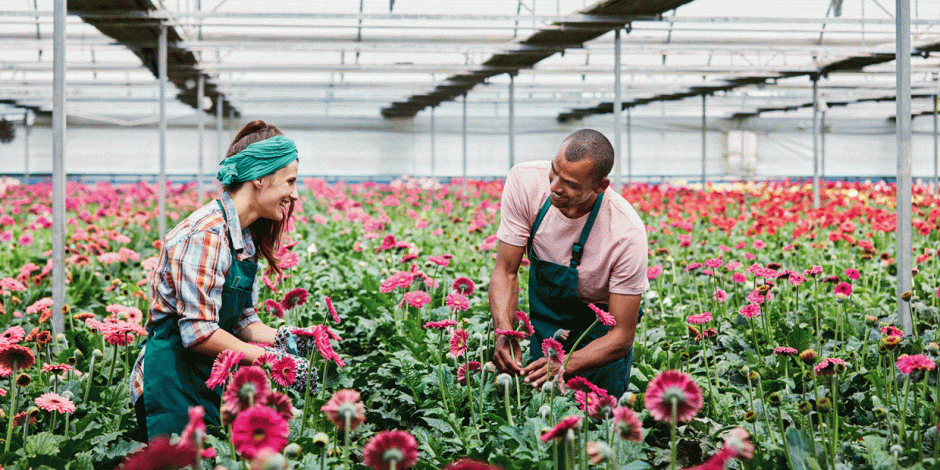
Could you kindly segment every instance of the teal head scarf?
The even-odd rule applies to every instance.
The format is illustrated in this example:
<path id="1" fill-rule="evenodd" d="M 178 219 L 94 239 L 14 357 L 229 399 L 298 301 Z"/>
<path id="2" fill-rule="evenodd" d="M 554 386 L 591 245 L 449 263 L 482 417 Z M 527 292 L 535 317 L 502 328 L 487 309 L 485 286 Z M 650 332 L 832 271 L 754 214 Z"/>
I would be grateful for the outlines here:
<path id="1" fill-rule="evenodd" d="M 240 152 L 222 161 L 216 177 L 225 187 L 238 182 L 251 181 L 274 172 L 286 166 L 299 157 L 293 141 L 281 135 L 278 135 L 249 145 Z"/>

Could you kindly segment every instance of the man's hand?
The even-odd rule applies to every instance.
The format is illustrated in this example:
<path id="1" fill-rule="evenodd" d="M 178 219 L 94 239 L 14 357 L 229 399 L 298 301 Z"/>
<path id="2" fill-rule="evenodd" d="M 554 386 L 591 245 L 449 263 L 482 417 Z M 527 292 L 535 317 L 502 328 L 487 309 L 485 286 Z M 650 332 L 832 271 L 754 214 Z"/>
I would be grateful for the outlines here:
<path id="1" fill-rule="evenodd" d="M 519 375 L 522 370 L 521 365 L 521 349 L 517 340 L 509 336 L 497 334 L 495 341 L 495 346 L 493 362 L 496 368 L 499 372 L 506 373 L 513 375 Z"/>
<path id="2" fill-rule="evenodd" d="M 522 371 L 522 375 L 524 378 L 524 382 L 529 384 L 538 390 L 548 379 L 548 369 L 546 365 L 548 361 L 544 356 L 525 367 Z M 551 376 L 553 380 L 557 380 L 562 366 L 555 364 L 551 364 Z"/>

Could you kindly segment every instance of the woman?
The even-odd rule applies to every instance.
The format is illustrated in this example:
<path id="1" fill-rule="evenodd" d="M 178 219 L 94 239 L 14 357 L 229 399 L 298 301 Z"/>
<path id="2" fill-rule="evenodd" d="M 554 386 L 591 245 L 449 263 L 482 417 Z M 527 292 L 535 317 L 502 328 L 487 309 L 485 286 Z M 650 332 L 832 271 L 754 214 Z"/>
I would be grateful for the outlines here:
<path id="1" fill-rule="evenodd" d="M 307 384 L 316 387 L 316 374 L 298 353 L 292 327 L 271 328 L 260 321 L 254 307 L 257 296 L 254 288 L 259 254 L 266 259 L 270 270 L 280 274 L 276 252 L 298 196 L 296 187 L 298 160 L 295 144 L 275 127 L 256 119 L 241 129 L 231 145 L 217 175 L 223 186 L 221 197 L 197 210 L 165 236 L 152 280 L 147 342 L 137 359 L 130 383 L 131 395 L 141 432 L 151 439 L 157 435 L 179 433 L 188 421 L 188 407 L 204 406 L 206 424 L 219 424 L 221 386 L 209 390 L 206 384 L 215 357 L 227 348 L 245 354 L 242 364 L 249 364 L 264 354 L 289 355 L 297 362 L 298 372 L 293 388 L 303 391 Z"/>

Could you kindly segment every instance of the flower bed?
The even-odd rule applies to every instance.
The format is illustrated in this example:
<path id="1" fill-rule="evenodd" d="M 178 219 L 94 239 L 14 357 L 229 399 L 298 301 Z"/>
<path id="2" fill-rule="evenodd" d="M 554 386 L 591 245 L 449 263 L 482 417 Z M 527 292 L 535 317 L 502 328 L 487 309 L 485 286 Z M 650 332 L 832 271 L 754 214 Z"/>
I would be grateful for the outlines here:
<path id="1" fill-rule="evenodd" d="M 127 468 L 145 468 L 156 459 L 178 466 L 242 468 L 248 460 L 307 468 L 337 465 L 378 468 L 440 468 L 463 456 L 504 468 L 586 467 L 590 462 L 630 469 L 724 465 L 725 460 L 750 458 L 746 468 L 927 468 L 937 459 L 938 348 L 938 200 L 921 186 L 914 193 L 914 290 L 906 294 L 918 334 L 906 337 L 897 329 L 894 187 L 886 184 L 829 183 L 816 210 L 809 186 L 788 182 L 738 184 L 701 190 L 639 183 L 623 191 L 648 225 L 650 290 L 643 301 L 646 314 L 636 333 L 631 394 L 611 398 L 581 382 L 535 390 L 513 377 L 497 375 L 489 362 L 495 333 L 490 326 L 486 291 L 495 253 L 501 182 L 471 182 L 462 196 L 461 185 L 404 180 L 386 184 L 331 184 L 310 178 L 280 257 L 284 278 L 262 277 L 258 309 L 267 324 L 306 327 L 314 344 L 311 366 L 318 369 L 323 386 L 307 395 L 290 390 L 291 364 L 221 365 L 217 378 L 227 389 L 252 377 L 255 392 L 245 399 L 237 389 L 227 395 L 234 409 L 224 427 L 203 426 L 197 409 L 182 439 L 156 441 L 141 451 L 126 382 L 142 340 L 149 295 L 147 279 L 156 259 L 156 188 L 148 185 L 68 184 L 66 321 L 64 332 L 51 330 L 51 185 L 0 184 L 0 366 L 4 448 L 0 461 L 8 467 L 111 468 L 128 458 Z M 170 187 L 168 203 L 171 224 L 198 208 L 192 185 Z M 526 297 L 522 295 L 519 327 L 500 333 L 525 338 Z M 464 459 L 451 468 L 486 468 Z M 525 293 L 526 269 L 519 277 Z"/>

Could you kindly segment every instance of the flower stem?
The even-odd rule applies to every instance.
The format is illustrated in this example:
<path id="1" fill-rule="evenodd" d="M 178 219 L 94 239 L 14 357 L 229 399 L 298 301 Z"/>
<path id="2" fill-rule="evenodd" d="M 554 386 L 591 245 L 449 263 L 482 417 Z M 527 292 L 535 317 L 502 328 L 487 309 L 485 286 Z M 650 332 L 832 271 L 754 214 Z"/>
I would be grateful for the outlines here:
<path id="1" fill-rule="evenodd" d="M 510 426 L 515 426 L 511 409 L 510 387 L 506 383 L 503 388 L 504 390 L 504 402 L 507 416 L 507 420 Z"/>
<path id="2" fill-rule="evenodd" d="M 112 382 L 115 366 L 117 359 L 118 350 L 116 344 L 113 350 L 114 350 L 112 358 L 112 363 L 109 371 L 109 375 L 107 385 L 108 389 L 110 387 Z"/>
<path id="3" fill-rule="evenodd" d="M 778 421 L 780 429 L 783 445 L 784 454 L 786 455 L 787 465 L 788 463 L 788 469 L 795 469 L 788 447 L 785 429 L 784 424 L 782 418 L 782 410 L 778 407 Z"/>
<path id="4" fill-rule="evenodd" d="M 838 377 L 838 373 L 831 376 L 833 396 L 832 410 L 833 416 L 833 439 L 832 444 L 833 468 L 835 468 L 835 463 L 836 453 L 838 449 L 839 441 L 839 415 L 838 411 L 839 405 L 837 377 Z"/>
<path id="5" fill-rule="evenodd" d="M 671 416 L 672 418 L 670 422 L 671 431 L 670 438 L 671 451 L 670 470 L 676 470 L 677 464 L 677 415 L 678 399 L 675 397 L 670 398 L 671 410 Z"/>
<path id="6" fill-rule="evenodd" d="M 351 429 L 351 413 L 344 413 L 344 422 L 345 426 L 343 432 L 344 436 L 343 457 L 347 460 L 349 457 L 349 448 Z M 353 465 L 351 459 L 348 460 L 350 470 Z"/>
<path id="7" fill-rule="evenodd" d="M 14 358 L 12 372 L 10 376 L 10 387 L 12 394 L 10 405 L 10 412 L 7 419 L 8 424 L 7 429 L 4 453 L 9 452 L 12 435 L 13 421 L 16 414 L 17 397 L 18 393 L 18 388 L 15 382 L 18 368 L 18 361 Z M 24 426 L 28 426 L 28 415 L 27 418 L 24 422 Z"/>
<path id="8" fill-rule="evenodd" d="M 93 353 L 90 361 L 89 370 L 87 376 L 87 383 L 85 387 L 84 397 L 82 401 L 87 402 L 94 375 L 96 358 Z"/>
<path id="9" fill-rule="evenodd" d="M 711 408 L 711 414 L 714 418 L 718 416 L 718 410 L 715 401 L 714 393 L 712 385 L 712 381 L 707 351 L 709 349 L 708 347 L 707 338 L 703 338 L 703 352 L 706 371 L 708 388 L 709 388 L 709 397 Z M 717 383 L 717 377 L 716 380 Z"/>
<path id="10" fill-rule="evenodd" d="M 306 428 L 308 418 L 309 406 L 309 391 L 311 385 L 308 376 L 308 382 L 305 388 L 304 399 L 303 414 L 302 416 L 300 436 L 303 436 Z M 311 350 L 308 355 L 308 367 L 312 362 L 314 351 L 315 350 Z"/>
<path id="11" fill-rule="evenodd" d="M 442 362 L 443 338 L 444 331 L 440 329 L 439 342 L 439 346 L 437 356 L 438 369 L 439 383 L 440 388 L 443 402 L 448 415 L 451 415 L 444 387 L 443 375 Z"/>
<path id="12" fill-rule="evenodd" d="M 906 442 L 906 429 L 905 429 L 909 391 L 911 381 L 909 375 L 905 384 L 903 395 L 904 395 L 903 403 L 903 407 L 899 408 L 900 413 L 901 417 L 901 421 L 899 429 L 898 441 L 898 445 L 904 446 Z"/>

